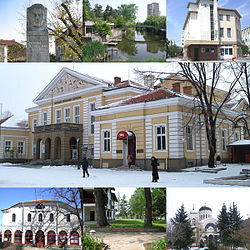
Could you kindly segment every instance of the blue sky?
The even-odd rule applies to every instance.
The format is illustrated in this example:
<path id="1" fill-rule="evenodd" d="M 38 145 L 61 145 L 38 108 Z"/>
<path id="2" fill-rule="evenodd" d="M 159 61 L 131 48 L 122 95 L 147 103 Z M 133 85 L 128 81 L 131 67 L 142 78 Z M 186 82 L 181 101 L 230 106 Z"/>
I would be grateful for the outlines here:
<path id="1" fill-rule="evenodd" d="M 52 10 L 51 3 L 55 0 L 0 0 L 0 39 L 5 39 L 9 40 L 14 39 L 19 42 L 26 42 L 25 33 L 24 35 L 26 23 L 24 17 L 21 17 L 26 15 L 26 8 L 33 4 L 38 2 L 42 4 L 48 8 L 48 10 Z M 102 5 L 105 11 L 106 5 L 110 5 L 114 8 L 116 8 L 122 4 L 128 4 L 135 3 L 138 7 L 138 16 L 137 21 L 143 21 L 146 19 L 147 11 L 147 3 L 158 2 L 160 6 L 160 10 L 162 15 L 166 15 L 166 0 L 132 0 L 90 0 L 91 8 L 97 3 Z"/>
<path id="2" fill-rule="evenodd" d="M 181 41 L 182 28 L 187 14 L 188 9 L 187 8 L 188 2 L 196 2 L 196 0 L 166 0 L 167 2 L 167 35 L 169 40 L 175 40 L 176 44 L 180 45 Z M 237 10 L 240 14 L 242 16 L 241 21 L 241 28 L 243 28 L 249 25 L 250 25 L 250 0 L 218 0 L 218 7 L 228 8 L 233 9 L 237 9 Z"/>

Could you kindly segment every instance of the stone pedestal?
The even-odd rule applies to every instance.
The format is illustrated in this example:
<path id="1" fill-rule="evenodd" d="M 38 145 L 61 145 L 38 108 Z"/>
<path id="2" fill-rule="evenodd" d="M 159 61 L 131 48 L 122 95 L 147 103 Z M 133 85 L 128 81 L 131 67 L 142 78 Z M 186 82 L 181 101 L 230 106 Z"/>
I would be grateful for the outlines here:
<path id="1" fill-rule="evenodd" d="M 47 10 L 43 5 L 39 4 L 35 4 L 30 7 L 27 10 L 27 62 L 49 62 L 49 42 L 47 26 Z"/>

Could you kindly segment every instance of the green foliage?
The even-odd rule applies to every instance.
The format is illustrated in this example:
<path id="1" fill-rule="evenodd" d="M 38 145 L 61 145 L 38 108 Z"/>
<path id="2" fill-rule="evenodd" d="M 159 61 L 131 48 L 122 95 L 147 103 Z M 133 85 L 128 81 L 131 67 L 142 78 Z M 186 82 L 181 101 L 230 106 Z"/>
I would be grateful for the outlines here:
<path id="1" fill-rule="evenodd" d="M 93 10 L 94 13 L 96 18 L 103 18 L 103 13 L 102 6 L 98 4 L 95 4 L 95 6 Z"/>
<path id="2" fill-rule="evenodd" d="M 249 47 L 247 45 L 243 44 L 241 48 L 243 56 L 244 55 L 248 55 L 249 53 Z"/>
<path id="3" fill-rule="evenodd" d="M 233 206 L 230 206 L 228 213 L 225 204 L 223 204 L 222 209 L 218 217 L 218 221 L 217 226 L 219 230 L 219 235 L 220 239 L 224 246 L 225 245 L 230 245 L 234 247 L 237 247 L 242 245 L 242 241 L 241 237 L 236 237 L 242 226 L 243 221 L 239 211 L 237 209 L 237 205 L 233 203 Z"/>
<path id="4" fill-rule="evenodd" d="M 213 241 L 215 240 L 209 240 L 208 245 L 208 249 L 211 250 L 216 250 L 219 248 L 215 245 L 217 244 Z"/>
<path id="5" fill-rule="evenodd" d="M 138 5 L 137 7 L 136 4 L 122 4 L 122 5 L 118 7 L 118 11 L 120 16 L 122 16 L 124 20 L 126 25 L 131 23 L 131 24 L 135 23 L 135 21 L 138 9 Z"/>
<path id="6" fill-rule="evenodd" d="M 182 48 L 174 44 L 175 45 L 172 45 L 168 46 L 167 53 L 169 57 L 175 57 L 182 56 Z"/>
<path id="7" fill-rule="evenodd" d="M 152 190 L 152 206 L 153 220 L 155 220 L 160 217 L 166 217 L 166 189 L 164 188 L 156 188 Z"/>
<path id="8" fill-rule="evenodd" d="M 151 249 L 152 250 L 162 250 L 166 249 L 166 239 L 164 239 L 166 238 L 162 239 L 156 242 Z"/>
<path id="9" fill-rule="evenodd" d="M 99 240 L 90 236 L 89 233 L 85 232 L 83 235 L 82 246 L 83 249 L 86 250 L 101 250 L 103 246 L 103 241 L 101 240 Z"/>
<path id="10" fill-rule="evenodd" d="M 105 37 L 107 35 L 112 35 L 111 29 L 109 25 L 104 21 L 100 20 L 98 20 L 94 25 L 94 29 L 99 33 L 101 37 Z"/>
<path id="11" fill-rule="evenodd" d="M 166 16 L 159 16 L 155 14 L 151 14 L 153 15 L 148 16 L 146 20 L 144 22 L 145 25 L 150 25 L 159 27 L 163 29 L 166 29 Z"/>
<path id="12" fill-rule="evenodd" d="M 83 53 L 82 51 L 83 57 L 83 61 L 86 62 L 94 62 L 103 61 L 104 59 L 105 54 L 107 49 L 108 48 L 99 41 L 92 41 L 94 42 L 89 42 L 84 45 L 83 48 Z"/>
<path id="13" fill-rule="evenodd" d="M 12 44 L 8 49 L 8 61 L 15 61 L 24 60 L 25 55 L 24 50 L 25 52 L 25 46 L 21 44 Z"/>
<path id="14" fill-rule="evenodd" d="M 123 16 L 118 16 L 117 19 L 116 18 L 114 25 L 115 23 L 115 27 L 121 27 L 126 25 L 126 24 L 125 20 Z"/>
<path id="15" fill-rule="evenodd" d="M 171 221 L 173 223 L 174 233 L 175 237 L 172 243 L 174 247 L 178 249 L 185 248 L 193 243 L 193 231 L 190 222 L 188 218 L 187 212 L 186 212 L 183 203 L 182 205 L 177 211 L 177 212 L 175 216 Z"/>
<path id="16" fill-rule="evenodd" d="M 105 21 L 115 23 L 116 19 L 119 17 L 118 10 L 112 8 L 111 6 L 107 5 L 105 11 L 103 13 L 103 17 Z"/>
<path id="17" fill-rule="evenodd" d="M 132 216 L 136 216 L 138 218 L 142 218 L 144 216 L 145 210 L 145 200 L 144 189 L 142 188 L 137 188 L 134 193 L 131 197 L 129 203 L 130 201 L 130 212 Z"/>
<path id="18" fill-rule="evenodd" d="M 129 214 L 129 204 L 127 200 L 126 201 L 126 196 L 125 193 L 121 199 L 118 195 L 118 214 L 116 214 L 120 217 L 127 218 Z"/>

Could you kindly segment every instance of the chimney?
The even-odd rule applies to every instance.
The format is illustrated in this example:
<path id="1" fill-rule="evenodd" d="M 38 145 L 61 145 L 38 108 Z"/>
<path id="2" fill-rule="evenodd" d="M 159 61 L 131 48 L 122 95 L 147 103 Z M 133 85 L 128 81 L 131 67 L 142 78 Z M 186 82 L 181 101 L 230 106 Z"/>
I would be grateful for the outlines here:
<path id="1" fill-rule="evenodd" d="M 184 94 L 192 96 L 192 86 L 187 86 L 183 87 L 183 90 Z"/>
<path id="2" fill-rule="evenodd" d="M 120 83 L 121 83 L 121 77 L 114 77 L 114 84 L 115 86 Z"/>
<path id="3" fill-rule="evenodd" d="M 178 83 L 173 83 L 172 86 L 174 92 L 176 92 L 180 93 L 180 83 L 176 82 Z"/>

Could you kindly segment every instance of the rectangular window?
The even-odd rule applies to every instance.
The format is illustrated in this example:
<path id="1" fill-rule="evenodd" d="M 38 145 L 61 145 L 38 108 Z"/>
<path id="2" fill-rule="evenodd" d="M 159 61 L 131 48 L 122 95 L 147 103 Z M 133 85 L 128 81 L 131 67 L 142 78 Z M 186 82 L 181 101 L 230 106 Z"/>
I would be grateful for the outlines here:
<path id="1" fill-rule="evenodd" d="M 34 131 L 37 126 L 37 119 L 33 119 L 32 130 L 33 133 Z"/>
<path id="2" fill-rule="evenodd" d="M 70 214 L 67 214 L 66 217 L 67 222 L 70 222 Z"/>
<path id="3" fill-rule="evenodd" d="M 160 125 L 155 125 L 155 151 L 166 151 L 166 125 L 164 124 L 158 124 Z"/>
<path id="4" fill-rule="evenodd" d="M 24 154 L 24 142 L 22 141 L 18 141 L 18 148 L 17 149 L 19 154 Z"/>
<path id="5" fill-rule="evenodd" d="M 219 14 L 219 20 L 222 21 L 223 19 L 223 15 L 221 14 Z"/>
<path id="6" fill-rule="evenodd" d="M 210 8 L 210 22 L 211 36 L 211 40 L 214 40 L 214 15 L 213 10 L 213 6 L 211 3 Z"/>
<path id="7" fill-rule="evenodd" d="M 111 134 L 110 130 L 105 130 L 103 131 L 102 132 L 102 140 L 103 148 L 103 152 L 110 152 L 111 150 Z"/>
<path id="8" fill-rule="evenodd" d="M 90 156 L 93 157 L 94 157 L 94 145 L 93 144 L 89 144 L 88 149 L 89 147 L 90 152 Z"/>
<path id="9" fill-rule="evenodd" d="M 59 110 L 56 110 L 56 123 L 61 123 L 61 109 L 57 109 Z"/>
<path id="10" fill-rule="evenodd" d="M 47 112 L 44 112 L 43 115 L 43 125 L 47 125 Z"/>
<path id="11" fill-rule="evenodd" d="M 224 28 L 220 28 L 220 37 L 224 37 Z"/>
<path id="12" fill-rule="evenodd" d="M 90 115 L 90 134 L 93 135 L 94 133 L 94 127 L 95 117 L 92 115 Z M 94 111 L 95 109 L 95 103 L 90 103 L 90 111 Z"/>
<path id="13" fill-rule="evenodd" d="M 75 106 L 74 109 L 74 123 L 80 124 L 80 106 Z"/>
<path id="14" fill-rule="evenodd" d="M 33 155 L 36 154 L 36 144 L 33 140 L 32 147 L 32 153 Z"/>
<path id="15" fill-rule="evenodd" d="M 222 151 L 226 152 L 227 150 L 227 146 L 226 148 L 227 144 L 227 130 L 226 129 L 222 129 L 221 131 L 222 143 Z"/>
<path id="16" fill-rule="evenodd" d="M 230 21 L 230 15 L 226 15 L 226 20 L 229 21 Z"/>
<path id="17" fill-rule="evenodd" d="M 231 28 L 227 28 L 227 37 L 230 38 L 231 38 Z"/>
<path id="18" fill-rule="evenodd" d="M 64 111 L 64 120 L 66 123 L 70 123 L 70 108 L 65 108 Z"/>
<path id="19" fill-rule="evenodd" d="M 240 139 L 240 133 L 241 132 L 237 131 L 235 133 L 235 141 L 241 140 Z"/>
<path id="20" fill-rule="evenodd" d="M 8 140 L 6 140 L 5 143 L 5 151 L 8 151 L 6 150 L 12 149 L 12 141 Z"/>
<path id="21" fill-rule="evenodd" d="M 194 150 L 193 139 L 193 128 L 191 126 L 187 126 L 186 129 L 186 150 L 188 151 L 192 151 Z"/>

